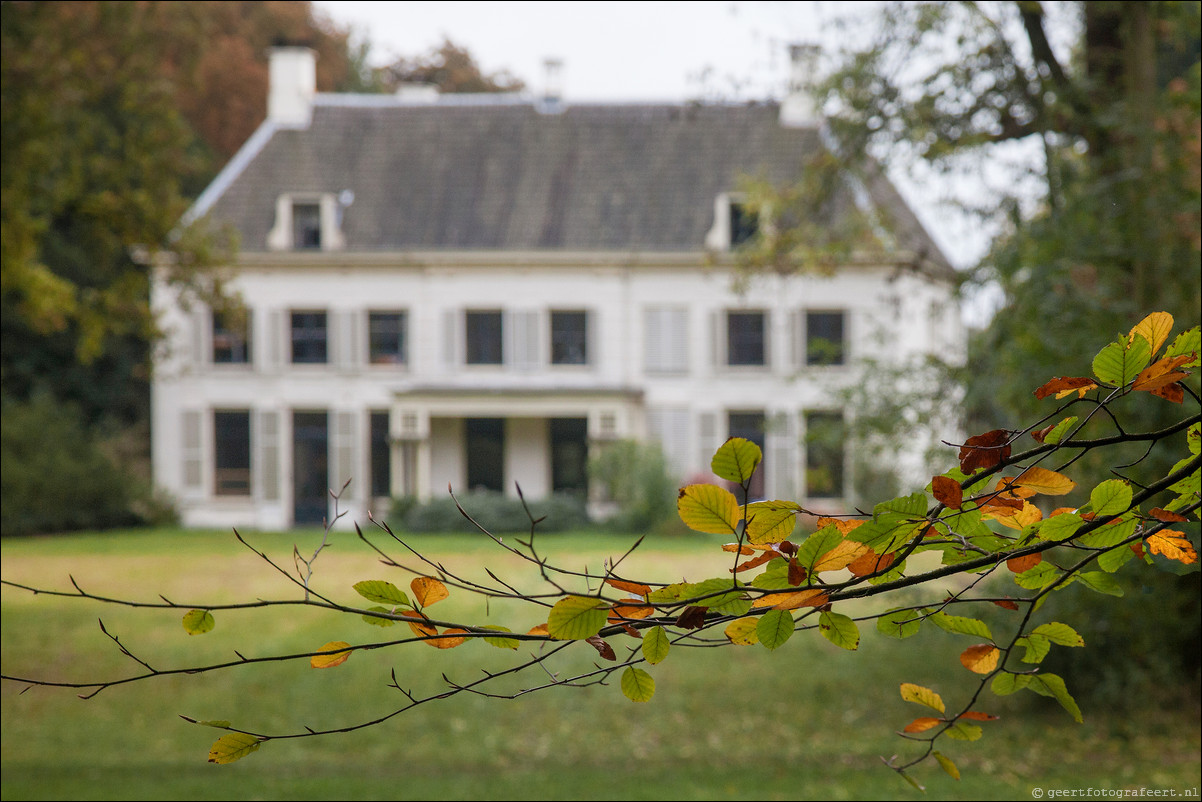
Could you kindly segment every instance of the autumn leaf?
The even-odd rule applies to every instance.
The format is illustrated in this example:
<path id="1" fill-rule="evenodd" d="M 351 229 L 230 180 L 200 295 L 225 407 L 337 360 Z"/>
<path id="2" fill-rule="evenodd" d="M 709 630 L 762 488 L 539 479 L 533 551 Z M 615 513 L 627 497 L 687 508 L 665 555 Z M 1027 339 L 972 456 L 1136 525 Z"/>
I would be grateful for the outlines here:
<path id="1" fill-rule="evenodd" d="M 701 629 L 705 624 L 705 618 L 708 608 L 703 606 L 698 606 L 695 605 L 686 607 L 684 611 L 678 616 L 675 622 L 676 626 L 685 629 Z"/>
<path id="2" fill-rule="evenodd" d="M 1198 558 L 1197 552 L 1190 541 L 1183 532 L 1171 530 L 1163 530 L 1148 537 L 1146 541 L 1151 552 L 1185 564 L 1191 564 L 1197 562 Z"/>
<path id="3" fill-rule="evenodd" d="M 632 582 L 611 577 L 607 577 L 604 582 L 617 589 L 643 597 L 646 597 L 651 591 L 651 587 L 645 584 L 641 583 Z"/>
<path id="4" fill-rule="evenodd" d="M 1068 493 L 1076 487 L 1076 483 L 1062 474 L 1036 466 L 1032 466 L 1023 471 L 1012 483 L 1041 495 L 1063 495 Z"/>
<path id="5" fill-rule="evenodd" d="M 967 475 L 981 469 L 988 469 L 994 467 L 1010 456 L 1009 432 L 998 429 L 968 438 L 959 450 L 959 458 L 962 472 Z"/>
<path id="6" fill-rule="evenodd" d="M 999 719 L 997 715 L 974 711 L 967 711 L 956 717 L 959 719 L 965 719 L 981 721 L 991 721 Z"/>
<path id="7" fill-rule="evenodd" d="M 1010 599 L 1001 599 L 999 600 L 992 600 L 993 604 L 1004 609 L 1015 611 L 1019 610 L 1018 604 L 1014 601 Z"/>
<path id="8" fill-rule="evenodd" d="M 554 638 L 562 640 L 583 640 L 597 634 L 606 622 L 607 612 L 603 607 L 604 602 L 595 597 L 572 595 L 562 599 L 553 606 L 547 622 L 548 633 Z"/>
<path id="9" fill-rule="evenodd" d="M 677 505 L 680 518 L 692 530 L 705 533 L 729 535 L 736 532 L 742 514 L 736 497 L 724 488 L 706 484 L 693 484 L 680 489 Z"/>
<path id="10" fill-rule="evenodd" d="M 1021 530 L 1030 525 L 1042 521 L 1042 511 L 1035 505 L 1025 500 L 1022 509 L 1008 514 L 986 513 L 982 515 L 983 520 L 995 520 L 1002 525 L 1012 529 Z"/>
<path id="11" fill-rule="evenodd" d="M 654 611 L 653 607 L 640 599 L 624 599 L 614 606 L 608 615 L 608 620 L 612 622 L 618 622 L 624 619 L 642 619 L 651 615 Z"/>
<path id="12" fill-rule="evenodd" d="M 744 483 L 751 478 L 756 468 L 762 460 L 762 451 L 758 445 L 744 438 L 731 437 L 717 449 L 711 462 L 711 468 L 714 474 L 723 479 L 740 484 Z"/>
<path id="13" fill-rule="evenodd" d="M 959 771 L 954 762 L 938 751 L 933 751 L 932 755 L 936 760 L 944 771 L 952 778 L 956 780 L 960 780 L 961 776 Z"/>
<path id="14" fill-rule="evenodd" d="M 791 610 L 803 607 L 821 607 L 829 602 L 829 596 L 825 591 L 815 588 L 810 588 L 789 593 L 767 595 L 756 599 L 752 606 L 757 608 L 762 607 L 771 607 L 777 610 Z"/>
<path id="15" fill-rule="evenodd" d="M 865 548 L 864 553 L 847 565 L 848 569 L 854 576 L 861 577 L 887 570 L 894 562 L 896 555 L 892 552 L 878 556 L 871 548 Z"/>
<path id="16" fill-rule="evenodd" d="M 213 629 L 215 625 L 214 617 L 206 610 L 194 609 L 189 611 L 183 616 L 182 623 L 184 629 L 190 635 L 195 635 L 207 633 Z"/>
<path id="17" fill-rule="evenodd" d="M 941 713 L 945 713 L 945 705 L 939 694 L 927 688 L 911 683 L 902 683 L 899 687 L 902 699 L 906 701 L 921 704 L 936 710 Z"/>
<path id="18" fill-rule="evenodd" d="M 960 662 L 969 670 L 979 674 L 989 674 L 997 668 L 1000 656 L 1000 650 L 992 644 L 981 644 L 968 647 L 960 656 Z"/>
<path id="19" fill-rule="evenodd" d="M 409 621 L 407 622 L 413 632 L 419 637 L 428 638 L 438 635 L 438 629 L 433 625 L 428 623 L 424 616 L 418 621 Z"/>
<path id="20" fill-rule="evenodd" d="M 1162 311 L 1149 314 L 1131 329 L 1128 335 L 1128 341 L 1133 340 L 1137 335 L 1143 337 L 1148 343 L 1151 355 L 1157 353 L 1168 338 L 1174 325 L 1174 319 L 1170 313 Z"/>
<path id="21" fill-rule="evenodd" d="M 1009 558 L 1006 563 L 1008 568 L 1012 573 L 1019 574 L 1032 568 L 1039 564 L 1043 558 L 1042 553 L 1037 553 L 1016 557 Z"/>
<path id="22" fill-rule="evenodd" d="M 1187 522 L 1188 518 L 1174 511 L 1170 511 L 1159 507 L 1149 510 L 1148 515 L 1158 520 L 1164 522 Z"/>
<path id="23" fill-rule="evenodd" d="M 310 661 L 312 667 L 320 669 L 338 666 L 345 662 L 351 654 L 350 644 L 343 641 L 328 642 L 317 651 L 328 653 L 314 655 Z"/>
<path id="24" fill-rule="evenodd" d="M 934 717 L 920 717 L 915 719 L 903 729 L 903 732 L 910 733 L 917 733 L 926 731 L 935 727 L 942 723 L 944 720 Z"/>
<path id="25" fill-rule="evenodd" d="M 959 482 L 947 476 L 940 475 L 932 478 L 932 493 L 934 498 L 945 506 L 951 509 L 960 509 L 963 499 L 963 491 Z"/>
<path id="26" fill-rule="evenodd" d="M 546 624 L 539 624 L 527 631 L 527 635 L 534 636 L 541 636 L 545 637 L 550 635 Z"/>
<path id="27" fill-rule="evenodd" d="M 449 597 L 449 592 L 443 583 L 436 579 L 428 577 L 415 577 L 411 583 L 411 587 L 418 604 L 424 608 Z"/>
<path id="28" fill-rule="evenodd" d="M 758 619 L 751 617 L 745 617 L 733 621 L 725 627 L 724 634 L 735 645 L 753 645 L 758 642 L 758 636 L 757 629 Z"/>
<path id="29" fill-rule="evenodd" d="M 235 732 L 222 736 L 212 746 L 208 754 L 208 763 L 227 764 L 238 760 L 259 749 L 261 741 L 257 738 L 248 734 Z"/>
<path id="30" fill-rule="evenodd" d="M 1192 355 L 1181 355 L 1162 359 L 1145 368 L 1136 378 L 1132 386 L 1133 390 L 1141 391 L 1154 392 L 1173 384 L 1188 376 L 1187 372 L 1176 370 L 1182 365 L 1192 360 Z"/>
<path id="31" fill-rule="evenodd" d="M 781 555 L 777 552 L 769 550 L 762 552 L 755 557 L 738 564 L 733 568 L 728 570 L 732 573 L 740 572 L 758 567 L 772 561 Z"/>
<path id="32" fill-rule="evenodd" d="M 816 559 L 812 567 L 813 574 L 837 570 L 852 566 L 856 560 L 872 552 L 865 544 L 843 539 L 832 549 L 823 554 Z"/>
<path id="33" fill-rule="evenodd" d="M 845 536 L 853 530 L 864 524 L 864 520 L 854 519 L 844 519 L 829 517 L 819 517 L 815 523 L 818 531 L 828 526 L 833 525 L 841 534 Z"/>
<path id="34" fill-rule="evenodd" d="M 585 642 L 594 647 L 602 658 L 611 661 L 616 661 L 616 654 L 612 646 L 598 635 L 593 636 L 585 639 Z"/>
<path id="35" fill-rule="evenodd" d="M 1057 400 L 1073 392 L 1077 392 L 1080 399 L 1089 391 L 1097 387 L 1097 383 L 1091 378 L 1085 377 L 1058 377 L 1049 381 L 1034 391 L 1035 397 L 1040 400 L 1054 394 Z"/>
<path id="36" fill-rule="evenodd" d="M 726 552 L 737 553 L 744 556 L 756 553 L 757 549 L 747 544 L 729 543 L 721 545 L 721 549 Z M 760 550 L 762 555 L 769 546 L 763 546 Z M 771 557 L 777 556 L 774 554 L 770 554 Z"/>

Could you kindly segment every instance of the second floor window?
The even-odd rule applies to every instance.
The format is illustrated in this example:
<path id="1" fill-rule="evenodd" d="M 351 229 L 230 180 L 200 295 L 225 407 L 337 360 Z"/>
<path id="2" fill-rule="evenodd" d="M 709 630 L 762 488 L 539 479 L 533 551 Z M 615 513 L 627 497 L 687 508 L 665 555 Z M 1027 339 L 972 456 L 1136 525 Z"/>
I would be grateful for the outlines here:
<path id="1" fill-rule="evenodd" d="M 728 312 L 727 317 L 727 364 L 733 366 L 761 366 L 767 364 L 766 314 L 762 312 Z"/>
<path id="2" fill-rule="evenodd" d="M 468 365 L 498 365 L 503 363 L 502 318 L 502 312 L 498 310 L 491 311 L 468 311 L 465 315 L 465 339 L 466 345 L 465 360 Z"/>
<path id="3" fill-rule="evenodd" d="M 551 363 L 558 365 L 574 364 L 583 365 L 588 363 L 587 342 L 587 314 L 582 311 L 552 311 L 551 316 Z"/>
<path id="4" fill-rule="evenodd" d="M 846 357 L 845 330 L 845 316 L 843 311 L 826 311 L 818 312 L 812 311 L 806 313 L 806 364 L 819 366 L 826 365 L 844 365 Z"/>
<path id="5" fill-rule="evenodd" d="M 405 364 L 407 360 L 406 312 L 370 312 L 369 317 L 369 359 L 372 364 Z"/>
<path id="6" fill-rule="evenodd" d="M 328 344 L 327 313 L 318 311 L 293 311 L 291 315 L 291 361 L 295 364 L 322 364 L 328 362 Z"/>
<path id="7" fill-rule="evenodd" d="M 212 318 L 212 359 L 215 364 L 247 364 L 251 363 L 250 343 L 251 327 L 249 310 L 239 310 L 226 313 L 214 311 Z"/>

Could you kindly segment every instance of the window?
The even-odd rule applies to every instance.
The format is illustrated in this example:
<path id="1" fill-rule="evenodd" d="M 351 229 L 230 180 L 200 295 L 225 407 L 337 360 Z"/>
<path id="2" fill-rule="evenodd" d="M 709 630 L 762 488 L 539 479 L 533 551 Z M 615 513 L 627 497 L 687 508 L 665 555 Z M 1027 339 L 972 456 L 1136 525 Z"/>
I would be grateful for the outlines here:
<path id="1" fill-rule="evenodd" d="M 405 312 L 370 312 L 369 317 L 369 357 L 371 364 L 405 364 L 407 360 L 407 317 Z"/>
<path id="2" fill-rule="evenodd" d="M 762 312 L 727 312 L 727 364 L 734 366 L 761 366 L 767 364 L 766 333 L 766 315 Z"/>
<path id="3" fill-rule="evenodd" d="M 291 361 L 296 364 L 319 364 L 326 363 L 328 358 L 328 340 L 327 317 L 326 312 L 308 311 L 293 311 L 291 315 Z"/>
<path id="4" fill-rule="evenodd" d="M 469 490 L 483 489 L 501 492 L 504 486 L 504 455 L 505 449 L 504 420 L 491 418 L 465 418 L 466 477 Z"/>
<path id="5" fill-rule="evenodd" d="M 391 465 L 389 419 L 389 413 L 385 411 L 377 411 L 370 414 L 370 465 L 371 471 L 370 484 L 372 497 L 386 497 L 391 495 Z"/>
<path id="6" fill-rule="evenodd" d="M 249 310 L 240 309 L 232 312 L 213 312 L 212 321 L 212 359 L 215 364 L 247 364 L 251 363 L 250 341 L 251 326 Z"/>
<path id="7" fill-rule="evenodd" d="M 806 413 L 805 451 L 806 455 L 806 494 L 808 498 L 842 498 L 845 494 L 845 455 L 844 450 L 845 428 L 843 416 L 840 412 L 821 411 Z"/>
<path id="8" fill-rule="evenodd" d="M 587 314 L 582 311 L 552 311 L 551 316 L 551 363 L 559 365 L 582 365 L 588 363 L 587 340 Z"/>
<path id="9" fill-rule="evenodd" d="M 846 356 L 845 335 L 845 313 L 841 311 L 811 312 L 806 312 L 806 365 L 844 365 Z"/>
<path id="10" fill-rule="evenodd" d="M 503 364 L 502 330 L 502 313 L 498 311 L 468 311 L 465 316 L 466 352 L 466 363 L 472 365 Z"/>
<path id="11" fill-rule="evenodd" d="M 744 438 L 756 444 L 763 452 L 766 446 L 765 434 L 766 428 L 766 415 L 761 411 L 733 411 L 728 414 L 728 433 L 730 437 Z M 752 476 L 745 499 L 741 487 L 732 487 L 740 504 L 748 500 L 763 499 L 765 492 L 765 468 L 762 462 Z"/>
<path id="12" fill-rule="evenodd" d="M 743 204 L 732 200 L 729 204 L 729 214 L 730 248 L 735 248 L 751 240 L 758 231 L 758 215 Z"/>
<path id="13" fill-rule="evenodd" d="M 214 412 L 214 433 L 215 437 L 214 460 L 214 494 L 222 496 L 249 496 L 251 492 L 250 427 L 250 414 L 248 410 L 224 410 Z"/>
<path id="14" fill-rule="evenodd" d="M 321 232 L 321 208 L 318 203 L 308 202 L 297 202 L 292 204 L 292 238 L 293 248 L 298 250 L 309 249 L 321 249 L 322 245 Z"/>
<path id="15" fill-rule="evenodd" d="M 554 418 L 549 421 L 550 437 L 552 488 L 553 492 L 570 491 L 586 494 L 588 487 L 588 442 L 586 418 Z"/>
<path id="16" fill-rule="evenodd" d="M 646 372 L 650 374 L 684 374 L 688 372 L 688 310 L 684 307 L 650 307 L 644 310 L 644 360 Z"/>

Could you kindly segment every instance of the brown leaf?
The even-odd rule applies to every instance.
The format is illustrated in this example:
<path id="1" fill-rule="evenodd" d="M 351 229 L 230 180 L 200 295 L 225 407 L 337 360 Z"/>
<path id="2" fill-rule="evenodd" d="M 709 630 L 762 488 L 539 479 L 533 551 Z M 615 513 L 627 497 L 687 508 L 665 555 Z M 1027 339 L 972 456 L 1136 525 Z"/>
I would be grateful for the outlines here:
<path id="1" fill-rule="evenodd" d="M 850 563 L 847 567 L 854 576 L 860 577 L 886 570 L 891 566 L 895 558 L 894 553 L 878 555 L 869 547 L 865 553 Z"/>
<path id="2" fill-rule="evenodd" d="M 968 711 L 957 717 L 960 719 L 966 719 L 980 721 L 991 721 L 996 720 L 1000 717 L 996 715 L 975 711 Z"/>
<path id="3" fill-rule="evenodd" d="M 594 647 L 602 658 L 611 661 L 616 661 L 616 655 L 612 647 L 603 639 L 597 634 L 586 639 L 586 642 Z"/>
<path id="4" fill-rule="evenodd" d="M 1030 432 L 1031 437 L 1040 443 L 1044 443 L 1047 435 L 1059 424 L 1053 423 L 1042 429 L 1033 431 Z"/>
<path id="5" fill-rule="evenodd" d="M 1011 515 L 1022 510 L 1025 505 L 1023 499 L 1013 498 L 1008 498 L 1000 494 L 994 494 L 985 498 L 980 508 L 982 515 Z"/>
<path id="6" fill-rule="evenodd" d="M 1041 400 L 1049 395 L 1056 394 L 1057 399 L 1074 391 L 1078 392 L 1078 398 L 1083 397 L 1088 391 L 1098 386 L 1092 378 L 1084 377 L 1059 377 L 1049 381 L 1034 391 L 1035 397 Z"/>
<path id="7" fill-rule="evenodd" d="M 645 597 L 652 591 L 649 585 L 617 579 L 613 577 L 607 577 L 605 582 L 614 588 Z"/>
<path id="8" fill-rule="evenodd" d="M 902 730 L 907 733 L 917 733 L 929 730 L 944 722 L 943 720 L 935 717 L 920 717 L 915 719 Z"/>
<path id="9" fill-rule="evenodd" d="M 1149 510 L 1149 515 L 1154 518 L 1163 522 L 1187 522 L 1188 518 L 1176 512 L 1157 507 Z"/>
<path id="10" fill-rule="evenodd" d="M 785 540 L 775 544 L 777 550 L 783 555 L 794 555 L 798 552 L 799 548 L 796 544 L 787 540 Z"/>
<path id="11" fill-rule="evenodd" d="M 755 557 L 739 564 L 734 568 L 729 570 L 733 573 L 751 569 L 767 563 L 781 556 L 781 555 L 772 550 L 765 550 Z"/>
<path id="12" fill-rule="evenodd" d="M 629 624 L 624 623 L 620 625 L 627 635 L 628 635 L 637 639 L 642 639 L 642 634 L 632 626 Z"/>
<path id="13" fill-rule="evenodd" d="M 962 473 L 971 474 L 980 469 L 990 469 L 1010 457 L 1009 431 L 998 429 L 968 438 L 959 451 L 959 457 Z"/>
<path id="14" fill-rule="evenodd" d="M 1175 383 L 1190 375 L 1186 372 L 1175 370 L 1180 366 L 1189 362 L 1193 359 L 1193 354 L 1188 354 L 1159 360 L 1145 368 L 1137 377 L 1133 385 L 1134 390 L 1146 391 L 1150 392 Z"/>
<path id="15" fill-rule="evenodd" d="M 728 543 L 721 546 L 721 550 L 728 552 L 736 552 L 742 555 L 749 555 L 755 553 L 756 549 L 746 544 Z"/>
<path id="16" fill-rule="evenodd" d="M 981 644 L 968 647 L 960 656 L 961 663 L 972 672 L 980 674 L 989 674 L 997 667 L 1000 656 L 1000 652 L 997 647 L 992 644 Z"/>
<path id="17" fill-rule="evenodd" d="M 963 492 L 960 483 L 949 477 L 941 475 L 932 478 L 932 492 L 935 499 L 950 509 L 960 509 L 963 501 Z"/>
<path id="18" fill-rule="evenodd" d="M 1037 553 L 1016 557 L 1009 558 L 1006 563 L 1008 568 L 1012 573 L 1019 574 L 1024 572 L 1034 567 L 1043 561 L 1042 553 Z"/>
<path id="19" fill-rule="evenodd" d="M 685 629 L 698 629 L 704 626 L 706 612 L 708 608 L 697 606 L 688 606 L 681 614 L 676 621 L 676 626 Z"/>
<path id="20" fill-rule="evenodd" d="M 790 586 L 797 587 L 806 579 L 806 569 L 797 562 L 796 558 L 791 558 L 788 564 L 787 580 Z"/>
<path id="21" fill-rule="evenodd" d="M 1174 383 L 1150 390 L 1151 394 L 1162 398 L 1173 403 L 1179 404 L 1183 403 L 1184 395 L 1184 391 L 1181 383 Z"/>
<path id="22" fill-rule="evenodd" d="M 992 603 L 1007 610 L 1017 611 L 1019 608 L 1017 603 L 1009 599 L 1003 599 L 1001 600 L 992 600 Z"/>
<path id="23" fill-rule="evenodd" d="M 527 635 L 549 637 L 549 632 L 546 622 L 535 626 L 528 631 Z"/>

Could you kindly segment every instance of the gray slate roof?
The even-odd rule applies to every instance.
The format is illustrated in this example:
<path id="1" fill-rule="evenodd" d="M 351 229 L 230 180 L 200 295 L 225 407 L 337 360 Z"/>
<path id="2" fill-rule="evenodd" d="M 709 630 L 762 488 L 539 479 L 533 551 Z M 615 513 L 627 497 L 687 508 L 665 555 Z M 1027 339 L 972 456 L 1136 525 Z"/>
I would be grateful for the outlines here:
<path id="1" fill-rule="evenodd" d="M 703 251 L 705 235 L 713 225 L 715 196 L 737 189 L 740 175 L 751 174 L 782 184 L 796 177 L 820 142 L 816 129 L 781 127 L 776 105 L 573 105 L 556 114 L 541 113 L 530 103 L 361 104 L 321 95 L 308 129 L 275 131 L 258 152 L 237 170 L 210 203 L 214 218 L 233 223 L 240 232 L 242 251 L 263 251 L 281 193 L 354 191 L 354 202 L 345 212 L 342 228 L 348 251 L 436 250 Z M 874 184 L 869 190 L 903 228 L 902 245 L 945 267 L 946 261 L 891 186 Z"/>

